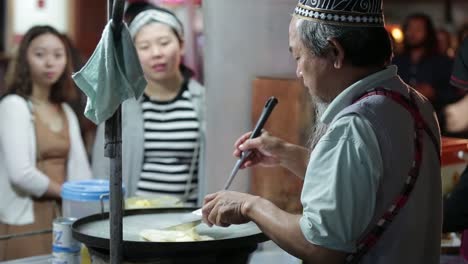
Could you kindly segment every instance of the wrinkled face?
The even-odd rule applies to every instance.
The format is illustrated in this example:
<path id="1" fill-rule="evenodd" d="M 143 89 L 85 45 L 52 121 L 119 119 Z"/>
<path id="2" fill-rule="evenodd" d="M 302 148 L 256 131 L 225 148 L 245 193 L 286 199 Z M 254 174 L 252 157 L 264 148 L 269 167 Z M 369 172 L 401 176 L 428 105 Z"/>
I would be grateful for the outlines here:
<path id="1" fill-rule="evenodd" d="M 170 27 L 161 23 L 151 23 L 142 27 L 135 36 L 134 42 L 145 77 L 150 81 L 161 81 L 173 77 L 178 73 L 182 55 L 184 52 L 183 48 L 176 35 Z"/>
<path id="2" fill-rule="evenodd" d="M 315 56 L 312 52 L 307 49 L 302 42 L 298 29 L 298 19 L 294 17 L 292 18 L 289 28 L 289 42 L 290 50 L 297 64 L 296 72 L 297 78 L 302 78 L 304 85 L 308 90 L 312 97 L 324 102 L 330 102 L 331 100 L 328 89 L 330 85 L 330 81 L 333 76 L 333 61 L 324 57 Z"/>
<path id="3" fill-rule="evenodd" d="M 408 23 L 407 30 L 406 28 L 405 35 L 406 41 L 411 47 L 415 47 L 415 48 L 423 46 L 427 36 L 426 35 L 426 27 L 425 23 L 423 19 L 415 18 L 416 19 L 411 19 Z"/>
<path id="4" fill-rule="evenodd" d="M 32 40 L 27 52 L 27 59 L 30 69 L 33 83 L 42 86 L 52 86 L 61 76 L 66 68 L 67 60 L 65 47 L 62 41 L 56 36 L 50 33 L 46 33 L 39 36 Z"/>

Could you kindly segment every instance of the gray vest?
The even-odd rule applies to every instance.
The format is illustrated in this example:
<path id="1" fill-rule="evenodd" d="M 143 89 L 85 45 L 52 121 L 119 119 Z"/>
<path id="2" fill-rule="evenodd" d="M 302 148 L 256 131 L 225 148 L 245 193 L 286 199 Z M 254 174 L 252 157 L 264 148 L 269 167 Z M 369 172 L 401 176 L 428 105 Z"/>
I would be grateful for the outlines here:
<path id="1" fill-rule="evenodd" d="M 422 263 L 426 264 L 439 263 L 442 214 L 442 199 L 440 165 L 438 154 L 428 134 L 423 133 L 423 158 L 420 173 L 414 189 L 407 203 L 387 229 L 375 246 L 364 256 L 361 263 L 378 264 L 407 264 Z M 363 99 L 344 109 L 335 117 L 334 121 L 346 115 L 358 115 L 368 120 L 372 127 L 379 144 L 384 170 L 378 190 L 376 205 L 373 218 L 367 229 L 372 228 L 387 209 L 391 206 L 403 187 L 413 160 L 414 149 L 413 144 L 414 123 L 413 118 L 407 110 L 391 99 L 380 95 L 375 95 Z M 436 137 L 440 146 L 440 134 L 437 121 L 430 103 L 423 97 L 418 94 L 415 97 L 419 109 L 429 128 Z M 396 77 L 385 83 L 383 88 L 392 90 L 400 93 L 409 98 L 409 87 L 402 82 L 400 78 Z"/>

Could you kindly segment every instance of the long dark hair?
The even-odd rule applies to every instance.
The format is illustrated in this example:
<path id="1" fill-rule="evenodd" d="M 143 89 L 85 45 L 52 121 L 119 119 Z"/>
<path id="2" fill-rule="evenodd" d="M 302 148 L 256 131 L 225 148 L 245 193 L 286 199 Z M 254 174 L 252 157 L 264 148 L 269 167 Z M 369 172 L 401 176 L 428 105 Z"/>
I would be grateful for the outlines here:
<path id="1" fill-rule="evenodd" d="M 44 26 L 35 26 L 30 28 L 24 36 L 19 46 L 15 60 L 13 62 L 11 74 L 7 80 L 7 89 L 6 94 L 15 94 L 25 98 L 29 97 L 32 93 L 32 88 L 33 84 L 31 76 L 30 67 L 27 57 L 27 51 L 32 41 L 36 38 L 44 34 L 51 34 L 60 39 L 64 46 L 66 54 L 66 66 L 61 76 L 53 85 L 49 96 L 49 100 L 54 103 L 70 102 L 77 97 L 77 92 L 73 85 L 71 78 L 72 68 L 70 49 L 62 34 L 52 27 L 46 25 Z"/>
<path id="2" fill-rule="evenodd" d="M 408 16 L 403 24 L 403 32 L 407 31 L 410 21 L 414 20 L 418 20 L 418 19 L 423 21 L 425 25 L 425 38 L 423 46 L 424 48 L 424 56 L 434 55 L 439 53 L 438 48 L 436 31 L 433 23 L 430 17 L 423 13 L 416 13 Z M 410 46 L 405 37 L 404 44 L 404 53 L 409 53 L 410 49 Z"/>

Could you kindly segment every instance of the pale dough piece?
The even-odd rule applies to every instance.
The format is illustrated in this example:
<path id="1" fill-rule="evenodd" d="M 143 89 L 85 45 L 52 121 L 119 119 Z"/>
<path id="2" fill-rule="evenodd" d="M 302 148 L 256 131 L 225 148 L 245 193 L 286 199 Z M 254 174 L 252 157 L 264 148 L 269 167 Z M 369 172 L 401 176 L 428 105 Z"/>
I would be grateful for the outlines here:
<path id="1" fill-rule="evenodd" d="M 140 231 L 140 235 L 144 240 L 152 242 L 187 242 L 200 241 L 213 240 L 213 238 L 208 236 L 203 236 L 205 235 L 200 236 L 193 228 L 185 231 L 167 230 L 147 229 Z"/>

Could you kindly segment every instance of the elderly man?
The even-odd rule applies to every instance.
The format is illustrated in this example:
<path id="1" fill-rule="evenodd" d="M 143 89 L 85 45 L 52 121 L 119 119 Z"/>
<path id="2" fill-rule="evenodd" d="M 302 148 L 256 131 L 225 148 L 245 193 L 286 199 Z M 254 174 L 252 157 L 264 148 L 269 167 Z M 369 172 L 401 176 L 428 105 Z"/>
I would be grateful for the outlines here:
<path id="1" fill-rule="evenodd" d="M 204 220 L 207 224 L 224 226 L 254 221 L 264 233 L 285 250 L 309 263 L 439 263 L 441 220 L 441 186 L 439 153 L 440 135 L 435 115 L 429 101 L 399 79 L 396 66 L 388 66 L 392 53 L 389 37 L 383 26 L 382 0 L 301 0 L 297 6 L 289 28 L 290 50 L 297 62 L 297 73 L 323 113 L 316 129 L 316 142 L 309 150 L 283 141 L 266 133 L 255 139 L 248 139 L 249 134 L 243 135 L 235 144 L 235 155 L 239 157 L 240 151 L 251 149 L 254 153 L 243 166 L 265 165 L 269 166 L 280 165 L 304 179 L 301 200 L 304 209 L 301 215 L 291 214 L 280 209 L 266 199 L 248 194 L 223 191 L 206 196 L 203 211 Z"/>

